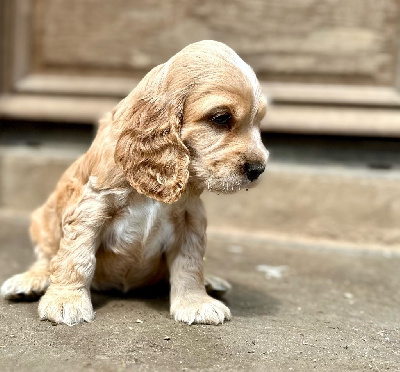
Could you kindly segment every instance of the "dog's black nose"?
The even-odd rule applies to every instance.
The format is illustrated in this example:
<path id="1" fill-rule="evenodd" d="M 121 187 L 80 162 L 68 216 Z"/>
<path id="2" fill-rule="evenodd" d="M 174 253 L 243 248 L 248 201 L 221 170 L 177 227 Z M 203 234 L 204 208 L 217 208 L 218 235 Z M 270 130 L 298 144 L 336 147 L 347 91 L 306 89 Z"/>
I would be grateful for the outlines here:
<path id="1" fill-rule="evenodd" d="M 250 181 L 254 181 L 264 172 L 265 168 L 265 167 L 263 164 L 259 163 L 248 163 L 248 162 L 244 164 L 244 170 L 247 176 L 247 177 Z"/>

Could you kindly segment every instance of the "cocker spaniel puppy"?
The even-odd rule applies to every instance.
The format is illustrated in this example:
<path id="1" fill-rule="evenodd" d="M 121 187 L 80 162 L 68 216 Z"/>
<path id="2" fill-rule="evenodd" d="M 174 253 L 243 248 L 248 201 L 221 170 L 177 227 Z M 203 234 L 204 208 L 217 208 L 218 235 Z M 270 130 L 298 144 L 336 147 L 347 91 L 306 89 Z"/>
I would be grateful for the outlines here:
<path id="1" fill-rule="evenodd" d="M 101 290 L 117 289 L 125 292 L 137 287 L 152 284 L 168 276 L 170 283 L 171 315 L 178 321 L 189 323 L 219 324 L 231 318 L 230 310 L 221 302 L 209 296 L 204 285 L 226 288 L 229 284 L 214 277 L 209 280 L 203 276 L 203 260 L 206 244 L 206 217 L 200 196 L 204 189 L 220 193 L 231 193 L 250 186 L 264 170 L 269 155 L 261 142 L 259 125 L 266 111 L 266 102 L 254 72 L 232 49 L 221 43 L 213 41 L 203 41 L 189 45 L 165 63 L 152 69 L 129 95 L 101 121 L 97 135 L 88 151 L 70 166 L 45 204 L 33 213 L 30 232 L 38 261 L 26 272 L 12 277 L 3 284 L 1 291 L 6 300 L 35 295 L 43 295 L 39 304 L 39 318 L 69 325 L 91 321 L 95 318 L 90 296 L 90 288 Z"/>

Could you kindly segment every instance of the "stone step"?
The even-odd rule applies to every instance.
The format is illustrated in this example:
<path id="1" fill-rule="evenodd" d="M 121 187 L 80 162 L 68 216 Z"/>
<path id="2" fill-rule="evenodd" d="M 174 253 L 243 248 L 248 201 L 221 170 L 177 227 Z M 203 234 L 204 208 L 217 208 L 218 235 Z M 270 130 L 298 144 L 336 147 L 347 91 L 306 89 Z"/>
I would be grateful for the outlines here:
<path id="1" fill-rule="evenodd" d="M 271 160 L 261 183 L 255 188 L 232 195 L 218 195 L 206 192 L 203 196 L 208 214 L 209 230 L 211 234 L 222 234 L 236 236 L 268 238 L 272 236 L 287 240 L 298 241 L 306 240 L 327 243 L 331 242 L 370 247 L 382 247 L 400 251 L 400 170 L 396 169 L 382 170 L 326 164 L 298 164 L 293 161 L 285 162 Z M 25 215 L 44 202 L 64 170 L 85 151 L 86 146 L 82 144 L 74 146 L 50 146 L 46 147 L 12 146 L 4 146 L 0 148 L 0 206 L 2 219 Z"/>
<path id="2" fill-rule="evenodd" d="M 264 178 L 258 187 L 231 196 L 210 194 L 205 195 L 210 228 L 214 231 L 236 234 L 240 231 L 253 234 L 252 236 L 267 237 L 272 234 L 280 239 L 301 240 L 317 240 L 322 243 L 330 242 L 361 245 L 366 247 L 383 246 L 400 249 L 400 171 L 381 171 L 366 169 L 348 169 L 340 167 L 313 165 L 304 166 L 284 163 L 271 163 Z"/>

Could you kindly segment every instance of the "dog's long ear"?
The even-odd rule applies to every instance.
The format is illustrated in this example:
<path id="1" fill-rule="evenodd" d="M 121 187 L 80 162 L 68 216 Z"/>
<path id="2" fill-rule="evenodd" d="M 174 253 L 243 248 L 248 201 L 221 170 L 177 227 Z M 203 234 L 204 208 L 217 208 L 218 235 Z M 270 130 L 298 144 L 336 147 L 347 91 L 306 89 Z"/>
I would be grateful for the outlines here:
<path id="1" fill-rule="evenodd" d="M 189 174 L 188 168 L 189 162 L 189 152 L 180 137 L 183 117 L 184 104 L 187 92 L 183 90 L 172 94 L 161 90 L 154 74 L 148 74 L 137 89 L 120 104 L 116 111 L 118 114 L 115 119 L 121 129 L 121 133 L 118 139 L 114 155 L 115 163 L 122 167 L 125 176 L 133 188 L 140 193 L 164 203 L 172 203 L 178 200 L 185 190 Z"/>

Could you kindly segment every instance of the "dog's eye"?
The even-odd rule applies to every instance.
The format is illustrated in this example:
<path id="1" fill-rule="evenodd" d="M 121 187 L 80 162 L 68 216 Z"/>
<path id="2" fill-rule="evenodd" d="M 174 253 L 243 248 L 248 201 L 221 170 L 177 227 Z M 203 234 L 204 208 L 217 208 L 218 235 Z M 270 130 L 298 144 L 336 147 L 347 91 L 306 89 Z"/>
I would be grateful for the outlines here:
<path id="1" fill-rule="evenodd" d="M 211 117 L 211 121 L 217 125 L 226 126 L 230 124 L 232 118 L 231 114 L 227 113 L 220 113 L 216 114 Z"/>

